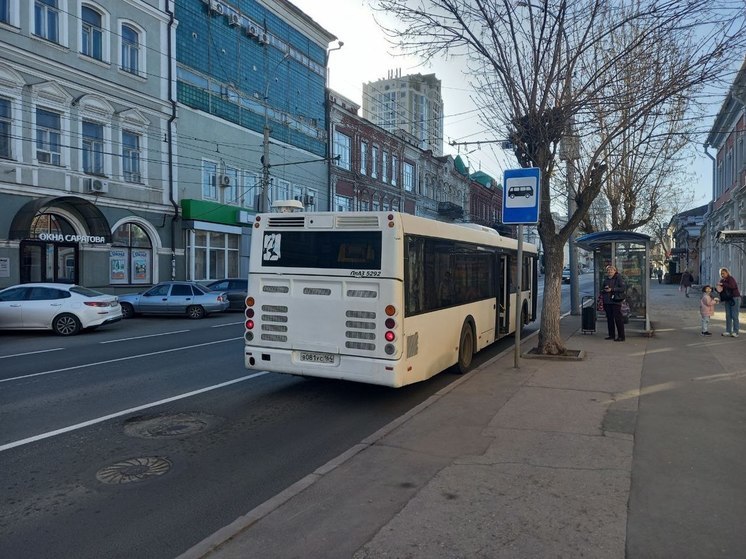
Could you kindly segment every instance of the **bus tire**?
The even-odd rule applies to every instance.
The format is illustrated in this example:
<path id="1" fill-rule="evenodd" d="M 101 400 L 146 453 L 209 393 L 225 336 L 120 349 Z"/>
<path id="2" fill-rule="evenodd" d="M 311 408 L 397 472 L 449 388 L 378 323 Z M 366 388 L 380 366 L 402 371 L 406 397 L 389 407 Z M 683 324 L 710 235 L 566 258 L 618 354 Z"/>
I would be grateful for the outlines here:
<path id="1" fill-rule="evenodd" d="M 459 374 L 464 374 L 468 372 L 471 366 L 474 352 L 474 335 L 472 327 L 469 321 L 465 321 L 462 327 L 459 341 L 457 362 L 454 370 Z"/>

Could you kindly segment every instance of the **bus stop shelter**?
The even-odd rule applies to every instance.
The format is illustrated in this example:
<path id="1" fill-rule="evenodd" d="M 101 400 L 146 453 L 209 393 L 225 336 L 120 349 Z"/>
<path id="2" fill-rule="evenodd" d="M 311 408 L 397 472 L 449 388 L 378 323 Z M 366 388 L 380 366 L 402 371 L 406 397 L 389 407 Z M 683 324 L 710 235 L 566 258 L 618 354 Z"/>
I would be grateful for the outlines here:
<path id="1" fill-rule="evenodd" d="M 650 237 L 644 234 L 627 231 L 605 231 L 584 235 L 575 240 L 576 245 L 593 253 L 594 259 L 594 300 L 597 300 L 607 264 L 615 266 L 624 279 L 627 286 L 626 300 L 629 306 L 629 320 L 644 320 L 646 332 L 650 332 L 649 303 L 650 275 Z"/>

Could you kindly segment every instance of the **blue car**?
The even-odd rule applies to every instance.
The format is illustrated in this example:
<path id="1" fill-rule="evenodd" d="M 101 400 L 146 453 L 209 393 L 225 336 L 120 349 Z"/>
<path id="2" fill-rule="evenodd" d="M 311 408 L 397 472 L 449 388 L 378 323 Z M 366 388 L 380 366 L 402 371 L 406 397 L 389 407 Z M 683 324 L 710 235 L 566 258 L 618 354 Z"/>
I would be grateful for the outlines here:
<path id="1" fill-rule="evenodd" d="M 131 318 L 139 314 L 167 314 L 184 315 L 192 319 L 200 319 L 211 313 L 222 312 L 228 308 L 229 304 L 228 298 L 225 292 L 212 291 L 196 282 L 182 281 L 167 281 L 158 284 L 141 293 L 121 295 L 119 299 L 122 315 L 126 319 Z"/>

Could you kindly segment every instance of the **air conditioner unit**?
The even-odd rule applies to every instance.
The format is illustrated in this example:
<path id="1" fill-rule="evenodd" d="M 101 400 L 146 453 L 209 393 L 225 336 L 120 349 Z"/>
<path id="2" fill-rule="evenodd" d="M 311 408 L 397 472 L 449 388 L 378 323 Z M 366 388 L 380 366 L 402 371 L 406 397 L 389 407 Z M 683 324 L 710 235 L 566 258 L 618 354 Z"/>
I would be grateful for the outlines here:
<path id="1" fill-rule="evenodd" d="M 268 43 L 268 37 L 266 33 L 261 33 L 260 35 L 259 33 L 258 40 L 259 44 L 264 45 Z"/>
<path id="2" fill-rule="evenodd" d="M 305 195 L 303 198 L 303 204 L 306 206 L 313 206 L 315 202 L 315 199 L 313 195 Z"/>
<path id="3" fill-rule="evenodd" d="M 91 178 L 85 179 L 86 187 L 87 191 L 93 193 L 99 194 L 108 192 L 108 182 L 103 180 Z"/>
<path id="4" fill-rule="evenodd" d="M 226 187 L 231 186 L 232 182 L 231 177 L 228 175 L 219 175 L 218 178 L 218 184 L 223 187 Z"/>
<path id="5" fill-rule="evenodd" d="M 250 37 L 257 38 L 259 33 L 257 27 L 254 25 L 248 25 L 245 29 L 245 33 Z"/>
<path id="6" fill-rule="evenodd" d="M 216 13 L 220 15 L 224 15 L 225 7 L 220 3 L 216 0 L 203 0 L 204 4 L 208 5 L 210 11 Z"/>
<path id="7" fill-rule="evenodd" d="M 234 26 L 239 26 L 241 23 L 241 18 L 239 14 L 235 13 L 231 13 L 229 17 L 229 25 Z"/>

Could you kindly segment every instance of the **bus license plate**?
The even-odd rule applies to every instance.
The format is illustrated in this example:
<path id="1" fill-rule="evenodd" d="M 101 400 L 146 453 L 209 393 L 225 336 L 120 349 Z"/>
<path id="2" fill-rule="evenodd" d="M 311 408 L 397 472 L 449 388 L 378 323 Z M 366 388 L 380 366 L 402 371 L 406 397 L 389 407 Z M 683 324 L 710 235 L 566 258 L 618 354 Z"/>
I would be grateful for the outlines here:
<path id="1" fill-rule="evenodd" d="M 328 353 L 306 352 L 300 352 L 300 360 L 306 362 L 318 363 L 327 364 L 334 364 L 334 354 Z"/>

